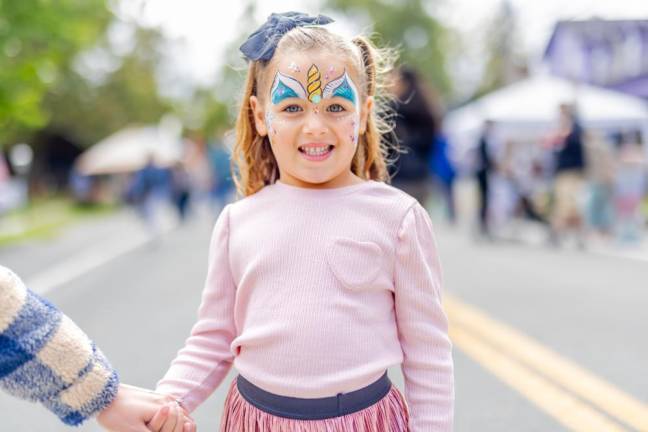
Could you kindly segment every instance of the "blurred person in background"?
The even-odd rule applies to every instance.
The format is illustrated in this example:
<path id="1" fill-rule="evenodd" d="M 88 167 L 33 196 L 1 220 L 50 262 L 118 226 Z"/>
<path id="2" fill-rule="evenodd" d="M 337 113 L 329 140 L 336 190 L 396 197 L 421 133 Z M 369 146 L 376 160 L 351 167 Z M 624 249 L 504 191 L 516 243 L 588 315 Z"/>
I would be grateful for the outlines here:
<path id="1" fill-rule="evenodd" d="M 12 207 L 11 205 L 11 201 L 9 198 L 11 194 L 10 191 L 10 186 L 11 174 L 8 161 L 5 156 L 4 152 L 0 149 L 0 216 L 7 210 Z"/>
<path id="2" fill-rule="evenodd" d="M 189 214 L 191 201 L 191 187 L 190 178 L 186 168 L 182 162 L 178 162 L 172 167 L 171 174 L 171 194 L 174 206 L 176 208 L 180 222 L 183 223 L 186 221 Z"/>
<path id="3" fill-rule="evenodd" d="M 407 66 L 401 66 L 395 73 L 393 84 L 394 99 L 392 105 L 395 115 L 395 124 L 394 135 L 403 153 L 397 153 L 392 150 L 389 159 L 396 159 L 395 163 L 390 167 L 390 174 L 392 181 L 392 185 L 406 192 L 415 198 L 424 208 L 430 194 L 429 173 L 429 162 L 433 149 L 435 137 L 439 131 L 439 119 L 433 104 L 431 90 L 426 84 L 415 69 Z"/>
<path id="4" fill-rule="evenodd" d="M 146 390 L 120 383 L 118 375 L 104 355 L 78 326 L 52 304 L 26 287 L 21 279 L 9 269 L 0 265 L 0 388 L 15 397 L 40 403 L 67 425 L 76 427 L 95 415 L 104 427 L 122 432 L 144 432 L 158 429 L 167 421 L 178 426 L 173 432 L 190 432 L 196 430 L 193 422 L 181 409 L 173 398 Z M 136 411 L 132 410 L 133 405 L 140 408 Z"/>
<path id="5" fill-rule="evenodd" d="M 198 207 L 202 210 L 209 206 L 210 202 L 211 185 L 213 180 L 213 172 L 209 157 L 209 147 L 202 133 L 194 132 L 189 138 L 185 139 L 186 154 L 184 160 L 185 166 L 189 175 L 190 187 L 192 192 L 193 206 Z"/>
<path id="6" fill-rule="evenodd" d="M 611 145 L 604 135 L 599 133 L 590 133 L 586 144 L 588 187 L 585 211 L 586 221 L 594 237 L 606 240 L 611 236 L 614 223 L 614 210 L 613 205 L 615 174 L 615 156 Z"/>
<path id="7" fill-rule="evenodd" d="M 225 139 L 222 137 L 213 140 L 208 147 L 208 158 L 210 163 L 212 174 L 212 181 L 210 189 L 210 198 L 212 210 L 214 215 L 218 215 L 223 207 L 231 200 L 234 194 L 234 184 L 231 174 L 231 156 L 226 146 Z"/>
<path id="8" fill-rule="evenodd" d="M 533 198 L 533 195 L 537 187 L 537 176 L 534 172 L 536 166 L 535 155 L 531 146 L 527 143 L 508 140 L 505 145 L 504 154 L 500 170 L 500 174 L 509 182 L 511 195 L 511 209 L 513 217 L 519 215 L 528 220 L 544 224 L 546 221 L 536 208 Z"/>
<path id="9" fill-rule="evenodd" d="M 433 149 L 429 163 L 429 169 L 433 176 L 433 184 L 443 198 L 448 222 L 452 223 L 456 223 L 456 211 L 454 195 L 454 183 L 456 176 L 456 169 L 450 155 L 451 151 L 450 143 L 445 135 L 441 131 L 440 127 L 434 137 Z"/>
<path id="10" fill-rule="evenodd" d="M 559 129 L 555 137 L 556 143 L 555 151 L 554 190 L 551 218 L 550 241 L 553 245 L 558 245 L 568 232 L 576 234 L 578 245 L 584 247 L 584 228 L 582 210 L 582 203 L 584 195 L 584 187 L 586 163 L 583 141 L 584 137 L 583 130 L 577 118 L 573 107 L 567 104 L 563 104 L 559 106 L 560 112 Z"/>
<path id="11" fill-rule="evenodd" d="M 635 243 L 640 240 L 644 223 L 641 211 L 641 204 L 646 192 L 647 162 L 640 131 L 630 131 L 621 136 L 617 143 L 616 174 L 614 188 L 614 199 L 617 227 L 617 238 L 623 243 Z"/>
<path id="12" fill-rule="evenodd" d="M 486 237 L 491 237 L 489 214 L 490 177 L 495 168 L 494 160 L 492 156 L 494 122 L 490 120 L 486 120 L 483 126 L 476 150 L 475 167 L 475 177 L 477 181 L 478 189 L 479 211 L 478 215 L 479 221 L 479 228 L 480 234 Z"/>
<path id="13" fill-rule="evenodd" d="M 171 175 L 170 170 L 161 167 L 156 163 L 154 155 L 150 154 L 146 165 L 135 173 L 128 188 L 127 196 L 129 197 L 129 201 L 134 203 L 142 219 L 145 223 L 147 228 L 152 235 L 157 235 L 159 228 L 159 224 L 157 218 L 157 214 L 162 203 L 166 202 L 169 198 L 171 182 Z"/>

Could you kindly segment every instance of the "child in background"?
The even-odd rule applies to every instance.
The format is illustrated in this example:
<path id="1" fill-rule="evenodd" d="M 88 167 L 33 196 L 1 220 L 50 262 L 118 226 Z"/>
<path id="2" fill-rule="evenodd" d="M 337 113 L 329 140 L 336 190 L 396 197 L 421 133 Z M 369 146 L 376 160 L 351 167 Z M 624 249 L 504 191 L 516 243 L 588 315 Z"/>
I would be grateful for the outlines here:
<path id="1" fill-rule="evenodd" d="M 240 374 L 229 387 L 221 422 L 221 432 L 290 431 L 442 432 L 452 430 L 454 397 L 453 364 L 446 317 L 441 304 L 441 271 L 430 217 L 414 198 L 384 183 L 388 178 L 381 135 L 384 129 L 374 103 L 382 72 L 380 54 L 361 36 L 349 41 L 321 26 L 333 20 L 291 12 L 272 15 L 240 48 L 250 62 L 244 96 L 237 123 L 237 140 L 234 150 L 237 190 L 244 198 L 225 207 L 216 222 L 211 239 L 207 276 L 197 321 L 188 340 L 157 387 L 157 391 L 175 397 L 190 413 L 219 386 L 233 365 Z M 386 369 L 401 363 L 405 381 L 405 397 L 390 383 Z"/>

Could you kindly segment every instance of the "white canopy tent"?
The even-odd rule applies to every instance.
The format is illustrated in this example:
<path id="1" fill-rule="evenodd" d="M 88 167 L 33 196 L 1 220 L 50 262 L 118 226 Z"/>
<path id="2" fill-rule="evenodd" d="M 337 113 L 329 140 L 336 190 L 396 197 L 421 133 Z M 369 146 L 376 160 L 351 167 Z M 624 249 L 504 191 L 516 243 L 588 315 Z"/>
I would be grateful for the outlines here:
<path id="1" fill-rule="evenodd" d="M 85 175 L 115 174 L 136 171 L 144 166 L 151 156 L 159 166 L 169 166 L 182 158 L 182 142 L 176 134 L 167 132 L 164 128 L 153 126 L 146 127 L 134 127 L 121 130 L 96 144 L 80 155 L 75 164 L 80 174 Z"/>
<path id="2" fill-rule="evenodd" d="M 484 121 L 489 120 L 494 121 L 496 134 L 502 139 L 538 139 L 558 126 L 559 105 L 565 103 L 575 105 L 578 118 L 586 129 L 597 129 L 610 132 L 615 131 L 633 129 L 641 130 L 645 141 L 648 139 L 648 104 L 642 99 L 618 92 L 584 84 L 578 84 L 558 77 L 543 74 L 537 75 L 490 93 L 479 99 L 449 113 L 445 121 L 445 130 L 452 143 L 456 146 L 457 154 L 460 158 L 463 153 L 475 145 Z"/>

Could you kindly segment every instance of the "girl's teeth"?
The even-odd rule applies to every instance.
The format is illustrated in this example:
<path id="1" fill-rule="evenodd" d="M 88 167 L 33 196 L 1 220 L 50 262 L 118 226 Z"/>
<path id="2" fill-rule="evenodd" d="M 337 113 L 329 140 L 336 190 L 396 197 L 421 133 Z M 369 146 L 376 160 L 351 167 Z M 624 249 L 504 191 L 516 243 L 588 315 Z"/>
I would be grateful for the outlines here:
<path id="1" fill-rule="evenodd" d="M 304 149 L 307 154 L 310 155 L 316 156 L 324 154 L 328 152 L 328 147 L 321 147 L 319 148 L 306 148 Z"/>

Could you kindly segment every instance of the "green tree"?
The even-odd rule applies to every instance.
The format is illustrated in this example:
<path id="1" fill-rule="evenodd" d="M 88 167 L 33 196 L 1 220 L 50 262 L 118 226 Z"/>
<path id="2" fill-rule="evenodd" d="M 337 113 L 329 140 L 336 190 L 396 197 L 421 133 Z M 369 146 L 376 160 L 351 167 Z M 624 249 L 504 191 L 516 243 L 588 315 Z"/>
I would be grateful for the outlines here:
<path id="1" fill-rule="evenodd" d="M 0 148 L 6 145 L 8 141 L 46 124 L 48 120 L 48 113 L 42 106 L 43 99 L 48 90 L 60 80 L 63 71 L 80 51 L 92 45 L 105 30 L 112 17 L 111 13 L 106 6 L 105 0 L 67 0 L 63 1 L 45 0 L 0 0 Z"/>
<path id="2" fill-rule="evenodd" d="M 45 109 L 52 114 L 47 128 L 65 131 L 83 145 L 91 145 L 114 132 L 130 124 L 157 123 L 163 114 L 174 110 L 173 104 L 160 97 L 156 77 L 156 68 L 160 61 L 162 46 L 164 39 L 159 30 L 138 28 L 135 32 L 135 45 L 133 50 L 118 60 L 120 64 L 118 68 L 107 76 L 103 82 L 94 84 L 71 68 L 67 72 L 64 79 L 45 97 Z"/>

